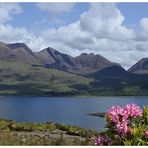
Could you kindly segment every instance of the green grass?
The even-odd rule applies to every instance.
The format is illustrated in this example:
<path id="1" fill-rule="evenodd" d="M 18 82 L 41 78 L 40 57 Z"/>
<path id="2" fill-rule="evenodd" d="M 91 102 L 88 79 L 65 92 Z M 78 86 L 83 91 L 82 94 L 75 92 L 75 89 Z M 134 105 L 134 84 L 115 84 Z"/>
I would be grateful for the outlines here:
<path id="1" fill-rule="evenodd" d="M 79 128 L 81 127 L 67 125 L 49 122 L 44 123 L 40 124 L 34 123 L 20 123 L 10 120 L 8 120 L 0 119 L 0 145 L 94 145 L 94 138 L 98 135 L 95 131 L 87 129 Z M 56 133 L 56 136 L 53 134 Z"/>
<path id="2" fill-rule="evenodd" d="M 23 89 L 25 88 L 24 87 L 28 89 L 28 95 L 31 91 L 33 93 L 38 91 L 42 94 L 47 94 L 51 92 L 71 92 L 75 90 L 77 90 L 78 89 L 73 86 L 78 85 L 82 85 L 88 87 L 89 85 L 93 80 L 82 76 L 65 72 L 53 69 L 50 69 L 42 67 L 33 66 L 26 64 L 11 62 L 0 61 L 0 94 L 20 94 L 27 93 L 27 91 Z"/>
<path id="3" fill-rule="evenodd" d="M 32 66 L 27 64 L 12 62 L 0 61 L 0 95 L 17 95 L 50 96 L 147 96 L 148 94 L 148 79 L 145 75 L 145 77 L 130 77 L 126 79 L 120 78 L 119 79 L 115 78 L 107 78 L 97 77 L 97 79 L 92 78 L 66 72 L 54 69 L 50 69 L 43 67 L 36 66 Z"/>

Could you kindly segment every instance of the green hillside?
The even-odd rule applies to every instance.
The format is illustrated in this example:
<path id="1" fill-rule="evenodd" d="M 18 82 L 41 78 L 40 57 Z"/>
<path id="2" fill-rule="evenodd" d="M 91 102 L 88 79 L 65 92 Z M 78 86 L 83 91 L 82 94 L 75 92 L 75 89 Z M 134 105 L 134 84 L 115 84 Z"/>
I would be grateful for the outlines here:
<path id="1" fill-rule="evenodd" d="M 39 66 L 33 66 L 19 62 L 12 62 L 0 61 L 0 95 L 35 95 L 46 96 L 44 95 L 51 96 L 66 96 L 70 95 L 89 96 L 87 95 L 96 96 L 135 96 L 139 95 L 141 96 L 148 95 L 148 75 L 140 75 L 129 73 L 119 67 L 114 67 L 106 69 L 90 75 L 83 76 L 76 74 L 69 73 L 54 69 L 51 69 Z"/>
<path id="2" fill-rule="evenodd" d="M 0 94 L 41 94 L 39 95 L 45 94 L 64 93 L 64 92 L 71 93 L 77 91 L 78 86 L 84 88 L 88 87 L 89 85 L 93 80 L 94 79 L 86 78 L 82 76 L 61 71 L 53 69 L 49 69 L 44 67 L 32 66 L 27 64 L 15 62 L 12 62 L 0 61 Z"/>

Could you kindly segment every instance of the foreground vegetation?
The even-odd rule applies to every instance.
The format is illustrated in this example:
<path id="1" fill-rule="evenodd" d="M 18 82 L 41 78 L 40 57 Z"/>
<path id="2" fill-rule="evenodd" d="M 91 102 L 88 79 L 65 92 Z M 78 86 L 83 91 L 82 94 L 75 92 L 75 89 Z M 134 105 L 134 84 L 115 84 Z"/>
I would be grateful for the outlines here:
<path id="1" fill-rule="evenodd" d="M 106 129 L 102 132 L 101 132 L 96 140 L 96 145 L 123 145 L 130 146 L 134 145 L 135 146 L 144 145 L 148 145 L 148 106 L 144 107 L 143 111 L 138 105 L 131 103 L 133 104 L 128 104 L 124 107 L 117 106 L 113 106 L 112 108 L 107 111 L 106 116 L 106 120 L 107 124 L 106 125 Z"/>
<path id="2" fill-rule="evenodd" d="M 0 145 L 94 145 L 95 137 L 98 135 L 95 131 L 91 130 L 83 129 L 79 127 L 49 122 L 40 124 L 34 123 L 19 123 L 11 120 L 7 120 L 1 119 L 0 122 Z"/>

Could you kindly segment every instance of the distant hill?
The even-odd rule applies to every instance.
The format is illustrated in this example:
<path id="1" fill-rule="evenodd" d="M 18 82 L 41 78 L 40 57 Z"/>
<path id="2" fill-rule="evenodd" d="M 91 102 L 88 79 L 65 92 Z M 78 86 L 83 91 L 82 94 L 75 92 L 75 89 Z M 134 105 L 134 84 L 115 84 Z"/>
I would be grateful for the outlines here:
<path id="1" fill-rule="evenodd" d="M 51 69 L 37 66 L 32 66 L 28 64 L 23 63 L 13 62 L 0 61 L 0 94 L 23 94 L 23 95 L 27 94 L 31 95 L 35 94 L 42 95 L 42 94 L 46 95 L 62 93 L 73 93 L 78 90 L 80 89 L 78 88 L 80 87 L 83 88 L 88 88 L 90 83 L 94 80 L 93 79 L 87 78 L 82 76 L 61 71 L 55 69 Z"/>
<path id="2" fill-rule="evenodd" d="M 148 74 L 148 58 L 144 58 L 139 61 L 128 70 L 129 72 L 141 74 Z"/>
<path id="3" fill-rule="evenodd" d="M 95 80 L 92 84 L 92 88 L 95 89 L 96 89 L 94 94 L 102 95 L 106 94 L 107 95 L 128 95 L 140 95 L 138 96 L 148 95 L 148 76 L 147 74 L 143 74 L 141 75 L 129 72 L 119 66 L 111 66 L 113 67 L 108 67 L 103 69 L 99 71 L 88 75 L 88 78 L 94 78 Z"/>
<path id="4" fill-rule="evenodd" d="M 95 78 L 99 77 L 100 79 L 100 77 L 113 78 L 113 77 L 116 78 L 120 78 L 125 77 L 131 74 L 129 73 L 123 68 L 120 66 L 116 65 L 114 66 L 108 67 L 101 70 L 92 74 L 89 74 Z"/>

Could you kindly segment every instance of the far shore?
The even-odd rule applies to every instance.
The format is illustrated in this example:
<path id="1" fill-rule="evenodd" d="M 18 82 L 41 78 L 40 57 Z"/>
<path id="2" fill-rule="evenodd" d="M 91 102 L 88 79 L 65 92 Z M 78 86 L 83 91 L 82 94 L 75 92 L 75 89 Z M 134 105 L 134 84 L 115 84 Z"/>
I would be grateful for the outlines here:
<path id="1" fill-rule="evenodd" d="M 122 98 L 129 97 L 131 98 L 136 97 L 140 97 L 145 98 L 143 97 L 148 97 L 148 96 L 144 95 L 140 96 L 142 95 L 120 95 L 122 96 L 118 95 L 113 96 L 115 95 L 52 95 L 38 94 L 0 94 L 0 97 L 5 97 L 9 96 L 7 97 L 11 96 L 16 97 L 14 96 L 19 97 L 60 97 L 58 98 L 63 97 L 68 97 L 66 98 L 70 97 L 83 98 L 88 98 L 92 97 L 95 98 L 100 97 L 98 98 L 103 97 L 108 97 L 106 98 L 114 97 L 118 97 Z"/>

